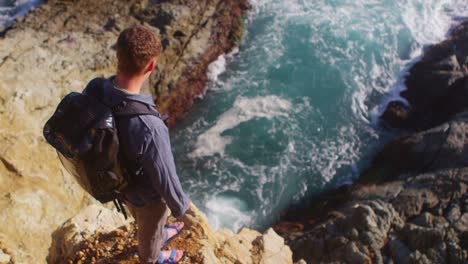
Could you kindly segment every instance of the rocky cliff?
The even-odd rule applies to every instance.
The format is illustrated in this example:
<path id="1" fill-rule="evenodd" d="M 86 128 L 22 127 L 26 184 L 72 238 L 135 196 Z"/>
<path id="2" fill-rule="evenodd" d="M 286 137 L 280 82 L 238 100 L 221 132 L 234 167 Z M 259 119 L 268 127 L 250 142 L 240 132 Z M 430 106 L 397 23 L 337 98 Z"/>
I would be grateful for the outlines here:
<path id="1" fill-rule="evenodd" d="M 390 103 L 382 118 L 387 125 L 401 129 L 401 137 L 386 145 L 356 183 L 315 197 L 306 208 L 291 209 L 275 229 L 286 238 L 293 251 L 295 259 L 303 258 L 310 263 L 467 263 L 468 257 L 468 99 L 468 22 L 454 29 L 448 40 L 428 48 L 422 59 L 412 66 L 406 79 L 407 90 L 401 94 L 410 104 L 397 101 Z"/>
<path id="2" fill-rule="evenodd" d="M 190 107 L 195 97 L 204 91 L 207 65 L 220 55 L 231 50 L 241 37 L 243 18 L 247 7 L 247 1 L 225 0 L 206 0 L 202 1 L 176 0 L 169 1 L 145 0 L 113 1 L 108 0 L 96 1 L 87 0 L 71 1 L 50 0 L 14 23 L 11 27 L 0 35 L 0 194 L 0 223 L 0 262 L 41 263 L 45 261 L 51 241 L 50 237 L 53 230 L 80 209 L 93 202 L 61 167 L 55 152 L 47 145 L 42 136 L 42 127 L 62 97 L 72 91 L 80 91 L 91 78 L 112 75 L 115 70 L 114 44 L 120 31 L 130 25 L 142 23 L 151 27 L 161 36 L 164 50 L 159 60 L 159 70 L 153 73 L 146 89 L 153 94 L 160 110 L 171 114 L 171 124 Z"/>
<path id="3" fill-rule="evenodd" d="M 122 215 L 100 206 L 92 205 L 64 223 L 53 235 L 53 242 L 48 259 L 48 263 L 138 263 L 137 244 L 134 222 L 125 222 Z M 262 234 L 256 231 L 248 229 L 243 229 L 237 234 L 224 228 L 214 233 L 204 216 L 195 206 L 191 205 L 188 211 L 180 220 L 184 221 L 185 227 L 177 238 L 170 242 L 167 248 L 171 249 L 175 248 L 184 250 L 186 254 L 183 263 L 204 263 L 208 264 L 229 263 L 256 263 L 261 264 L 292 263 L 292 251 L 284 244 L 284 240 L 271 229 Z M 175 221 L 171 217 L 169 222 Z"/>

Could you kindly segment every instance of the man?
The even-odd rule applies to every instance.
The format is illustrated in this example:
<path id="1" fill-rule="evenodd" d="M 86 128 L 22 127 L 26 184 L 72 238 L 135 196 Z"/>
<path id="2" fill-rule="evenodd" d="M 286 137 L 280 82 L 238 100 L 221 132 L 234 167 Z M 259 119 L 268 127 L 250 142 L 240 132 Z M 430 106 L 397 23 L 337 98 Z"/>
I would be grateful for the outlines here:
<path id="1" fill-rule="evenodd" d="M 120 117 L 118 121 L 119 141 L 120 139 L 122 157 L 130 164 L 135 164 L 136 172 L 130 180 L 129 187 L 124 191 L 125 203 L 136 220 L 137 228 L 138 250 L 141 263 L 176 263 L 183 258 L 184 252 L 180 250 L 162 251 L 161 249 L 170 239 L 174 238 L 183 227 L 183 222 L 177 222 L 170 226 L 164 226 L 168 216 L 167 205 L 175 218 L 184 214 L 190 205 L 190 200 L 184 192 L 177 176 L 169 138 L 168 129 L 160 118 L 150 115 L 140 115 L 129 117 Z M 144 26 L 135 26 L 124 30 L 120 35 L 116 45 L 118 65 L 117 74 L 105 81 L 102 88 L 106 104 L 117 105 L 121 102 L 130 100 L 142 102 L 155 110 L 155 105 L 151 96 L 140 94 L 141 88 L 150 75 L 156 65 L 161 46 L 159 39 L 152 30 Z"/>

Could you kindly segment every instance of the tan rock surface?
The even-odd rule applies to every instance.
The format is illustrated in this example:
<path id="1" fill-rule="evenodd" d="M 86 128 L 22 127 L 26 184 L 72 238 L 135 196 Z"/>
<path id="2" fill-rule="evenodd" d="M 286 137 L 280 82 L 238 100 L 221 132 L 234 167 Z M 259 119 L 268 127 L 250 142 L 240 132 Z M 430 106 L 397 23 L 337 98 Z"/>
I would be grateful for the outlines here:
<path id="1" fill-rule="evenodd" d="M 55 228 L 81 208 L 93 202 L 61 167 L 54 150 L 46 144 L 42 136 L 42 127 L 62 97 L 72 91 L 81 91 L 87 82 L 94 77 L 112 75 L 115 69 L 115 59 L 112 47 L 120 31 L 130 25 L 144 23 L 160 34 L 165 44 L 165 49 L 160 59 L 160 70 L 152 75 L 148 87 L 155 97 L 161 110 L 173 114 L 172 122 L 188 109 L 194 97 L 203 91 L 206 80 L 206 67 L 221 54 L 232 47 L 242 24 L 242 16 L 246 1 L 224 1 L 214 0 L 200 1 L 176 0 L 158 4 L 146 0 L 114 1 L 107 0 L 97 1 L 88 0 L 68 1 L 51 0 L 15 23 L 0 39 L 0 194 L 0 222 L 0 249 L 9 254 L 15 263 L 44 263 L 51 240 L 50 235 Z"/>
<path id="2" fill-rule="evenodd" d="M 124 218 L 123 215 L 112 210 L 98 205 L 91 205 L 83 209 L 79 214 L 68 220 L 58 229 L 51 235 L 53 239 L 48 258 L 48 263 L 63 263 L 65 259 L 61 259 L 61 256 L 66 256 L 73 253 L 76 245 L 90 237 L 96 232 L 110 232 L 127 223 Z"/>
<path id="3" fill-rule="evenodd" d="M 186 257 L 182 263 L 196 263 L 217 264 L 221 263 L 270 264 L 292 263 L 292 251 L 284 244 L 284 240 L 271 229 L 262 234 L 256 231 L 248 229 L 243 229 L 237 234 L 225 229 L 214 232 L 206 220 L 205 216 L 193 204 L 185 216 L 181 220 L 185 222 L 185 227 L 179 236 L 168 245 L 169 249 L 176 248 L 186 251 Z M 137 246 L 133 223 L 129 223 L 113 231 L 95 224 L 90 226 L 84 219 L 94 219 L 91 223 L 107 222 L 112 213 L 101 214 L 99 210 L 107 212 L 107 208 L 87 208 L 68 221 L 54 233 L 54 245 L 67 245 L 65 250 L 59 247 L 51 247 L 51 263 L 76 263 L 80 260 L 85 263 L 137 263 L 138 259 L 136 251 Z M 94 234 L 83 230 L 95 230 Z M 121 217 L 113 212 L 115 219 Z M 80 226 L 87 226 L 86 229 Z"/>

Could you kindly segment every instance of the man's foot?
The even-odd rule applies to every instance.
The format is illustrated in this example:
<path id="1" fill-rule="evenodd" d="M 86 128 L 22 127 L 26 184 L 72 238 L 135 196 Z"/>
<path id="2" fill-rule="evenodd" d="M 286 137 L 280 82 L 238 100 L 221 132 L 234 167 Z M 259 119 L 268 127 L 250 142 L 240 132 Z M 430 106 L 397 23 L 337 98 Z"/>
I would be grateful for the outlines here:
<path id="1" fill-rule="evenodd" d="M 163 245 L 163 247 L 165 246 L 180 233 L 184 226 L 184 222 L 175 222 L 170 225 L 165 226 L 165 229 L 166 239 Z"/>
<path id="2" fill-rule="evenodd" d="M 177 263 L 183 259 L 185 254 L 184 251 L 180 250 L 172 249 L 174 250 L 166 251 L 160 251 L 160 253 L 158 259 L 158 263 L 161 264 L 165 263 L 168 264 L 172 264 Z"/>

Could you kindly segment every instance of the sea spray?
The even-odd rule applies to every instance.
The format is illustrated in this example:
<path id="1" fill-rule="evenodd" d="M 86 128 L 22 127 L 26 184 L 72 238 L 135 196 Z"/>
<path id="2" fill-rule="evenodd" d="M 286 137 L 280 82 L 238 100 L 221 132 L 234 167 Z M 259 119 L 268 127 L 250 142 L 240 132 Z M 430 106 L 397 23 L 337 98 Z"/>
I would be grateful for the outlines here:
<path id="1" fill-rule="evenodd" d="M 217 59 L 208 66 L 208 70 L 207 75 L 210 81 L 214 82 L 218 81 L 218 76 L 226 70 L 226 59 L 224 53 L 217 58 Z"/>

